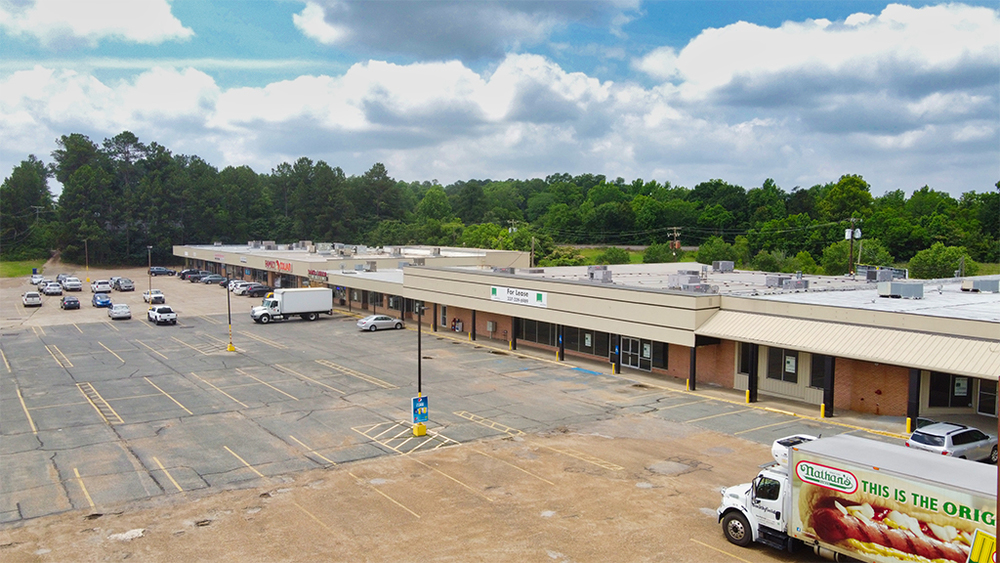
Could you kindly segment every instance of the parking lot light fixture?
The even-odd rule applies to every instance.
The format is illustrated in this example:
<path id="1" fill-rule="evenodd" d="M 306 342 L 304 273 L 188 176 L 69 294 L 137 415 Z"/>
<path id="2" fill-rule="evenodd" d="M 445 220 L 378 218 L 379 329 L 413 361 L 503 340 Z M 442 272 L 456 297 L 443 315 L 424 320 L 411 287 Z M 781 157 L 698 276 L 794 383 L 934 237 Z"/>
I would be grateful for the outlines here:
<path id="1" fill-rule="evenodd" d="M 152 304 L 151 293 L 151 252 L 152 246 L 147 244 L 147 252 L 148 266 L 147 270 L 148 284 L 148 295 L 150 295 L 150 308 Z"/>
<path id="2" fill-rule="evenodd" d="M 417 349 L 418 355 L 417 368 L 418 398 L 422 397 L 422 317 L 423 311 L 427 309 L 421 301 L 420 305 L 414 305 L 417 311 L 418 321 L 418 344 Z M 421 422 L 415 424 L 413 428 L 413 436 L 418 437 L 426 436 L 426 425 Z"/>
<path id="3" fill-rule="evenodd" d="M 226 292 L 227 298 L 227 309 L 229 332 L 229 342 L 227 347 L 227 351 L 231 352 L 235 352 L 236 350 L 232 340 L 232 327 L 231 304 L 231 298 L 230 293 L 231 293 L 228 289 L 228 283 L 222 286 Z"/>

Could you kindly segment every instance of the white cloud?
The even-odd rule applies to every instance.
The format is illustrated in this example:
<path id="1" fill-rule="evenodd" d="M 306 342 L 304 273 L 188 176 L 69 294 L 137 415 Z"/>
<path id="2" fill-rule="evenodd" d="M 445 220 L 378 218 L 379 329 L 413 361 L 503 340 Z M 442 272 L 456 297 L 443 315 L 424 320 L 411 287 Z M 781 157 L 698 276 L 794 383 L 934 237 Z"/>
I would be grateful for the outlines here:
<path id="1" fill-rule="evenodd" d="M 386 0 L 363 2 L 349 2 L 342 0 L 306 0 L 304 9 L 293 17 L 293 23 L 306 36 L 320 43 L 349 49 L 355 47 L 387 54 L 399 54 L 437 59 L 457 59 L 503 58 L 506 53 L 542 43 L 555 31 L 573 23 L 606 28 L 613 34 L 622 36 L 620 28 L 628 22 L 639 6 L 640 0 L 591 0 L 528 2 L 517 0 L 468 1 L 464 0 L 438 0 L 431 2 L 415 2 L 408 0 Z"/>
<path id="2" fill-rule="evenodd" d="M 120 39 L 141 44 L 158 44 L 166 41 L 187 39 L 195 34 L 191 29 L 183 26 L 172 14 L 167 0 L 102 0 L 98 2 L 87 2 L 76 0 L 0 0 L 0 29 L 13 36 L 32 36 L 45 45 L 71 47 L 81 42 L 92 47 L 106 39 Z"/>

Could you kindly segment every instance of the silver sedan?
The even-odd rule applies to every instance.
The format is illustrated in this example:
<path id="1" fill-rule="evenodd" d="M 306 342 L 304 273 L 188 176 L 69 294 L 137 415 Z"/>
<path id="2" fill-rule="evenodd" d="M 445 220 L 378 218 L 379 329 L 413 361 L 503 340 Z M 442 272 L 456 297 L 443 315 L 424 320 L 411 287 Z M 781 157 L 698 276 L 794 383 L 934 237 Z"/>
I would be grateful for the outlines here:
<path id="1" fill-rule="evenodd" d="M 371 315 L 358 321 L 357 325 L 360 330 L 375 331 L 381 329 L 399 329 L 403 328 L 403 320 L 385 315 Z"/>

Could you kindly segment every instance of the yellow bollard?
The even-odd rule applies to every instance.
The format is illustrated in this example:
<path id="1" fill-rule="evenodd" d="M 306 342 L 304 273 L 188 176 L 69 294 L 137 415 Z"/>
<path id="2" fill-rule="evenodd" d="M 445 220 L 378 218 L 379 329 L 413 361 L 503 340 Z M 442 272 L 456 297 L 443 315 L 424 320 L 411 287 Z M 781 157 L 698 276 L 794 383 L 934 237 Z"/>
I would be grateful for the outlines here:
<path id="1" fill-rule="evenodd" d="M 913 419 L 909 417 L 907 417 L 906 422 L 906 433 L 909 434 L 913 432 Z"/>
<path id="2" fill-rule="evenodd" d="M 825 403 L 821 403 L 820 410 L 820 418 L 825 418 Z"/>
<path id="3" fill-rule="evenodd" d="M 745 394 L 746 396 L 746 403 L 749 404 L 750 402 L 750 393 L 749 389 L 747 389 Z"/>
<path id="4" fill-rule="evenodd" d="M 686 391 L 690 391 L 690 379 L 686 379 Z"/>
<path id="5" fill-rule="evenodd" d="M 422 423 L 418 423 L 413 426 L 413 435 L 416 437 L 421 437 L 426 435 L 426 425 Z"/>

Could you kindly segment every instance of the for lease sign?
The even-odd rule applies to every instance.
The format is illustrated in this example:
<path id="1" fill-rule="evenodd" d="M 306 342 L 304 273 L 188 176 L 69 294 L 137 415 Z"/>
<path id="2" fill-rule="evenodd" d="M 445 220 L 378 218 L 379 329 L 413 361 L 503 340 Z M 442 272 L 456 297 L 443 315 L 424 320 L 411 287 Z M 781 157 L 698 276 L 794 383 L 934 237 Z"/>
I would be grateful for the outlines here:
<path id="1" fill-rule="evenodd" d="M 547 293 L 530 290 L 496 286 L 491 286 L 491 300 L 521 305 L 525 305 L 544 308 L 547 308 Z"/>

